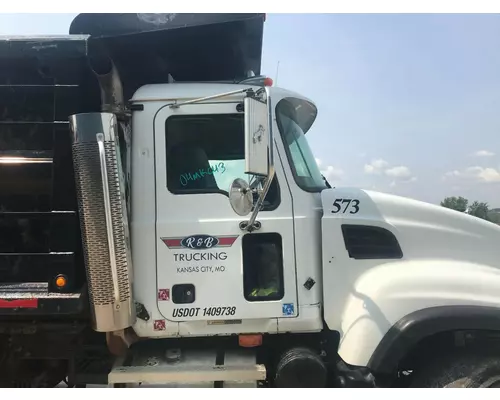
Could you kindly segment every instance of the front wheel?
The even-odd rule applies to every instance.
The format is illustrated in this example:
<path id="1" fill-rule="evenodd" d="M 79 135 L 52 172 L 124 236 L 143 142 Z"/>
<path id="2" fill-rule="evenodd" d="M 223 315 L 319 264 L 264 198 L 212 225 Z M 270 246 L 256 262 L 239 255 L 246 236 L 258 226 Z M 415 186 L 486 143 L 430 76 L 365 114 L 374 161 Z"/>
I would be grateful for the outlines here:
<path id="1" fill-rule="evenodd" d="M 476 353 L 458 352 L 446 355 L 437 359 L 430 360 L 416 370 L 411 380 L 410 387 L 421 388 L 500 388 L 500 356 Z"/>

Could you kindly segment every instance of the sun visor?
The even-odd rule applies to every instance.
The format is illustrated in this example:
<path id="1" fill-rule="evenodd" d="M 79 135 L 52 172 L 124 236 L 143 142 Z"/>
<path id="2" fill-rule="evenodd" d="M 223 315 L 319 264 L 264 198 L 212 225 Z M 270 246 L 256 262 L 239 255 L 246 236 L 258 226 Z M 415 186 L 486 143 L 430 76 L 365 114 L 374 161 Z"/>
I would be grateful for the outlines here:
<path id="1" fill-rule="evenodd" d="M 104 47 L 112 58 L 120 73 L 122 80 L 135 87 L 150 83 L 168 83 L 169 75 L 176 81 L 234 81 L 247 77 L 250 71 L 259 76 L 261 67 L 263 29 L 265 14 L 135 14 L 79 14 L 73 21 L 70 28 L 70 34 L 90 34 L 89 46 Z"/>

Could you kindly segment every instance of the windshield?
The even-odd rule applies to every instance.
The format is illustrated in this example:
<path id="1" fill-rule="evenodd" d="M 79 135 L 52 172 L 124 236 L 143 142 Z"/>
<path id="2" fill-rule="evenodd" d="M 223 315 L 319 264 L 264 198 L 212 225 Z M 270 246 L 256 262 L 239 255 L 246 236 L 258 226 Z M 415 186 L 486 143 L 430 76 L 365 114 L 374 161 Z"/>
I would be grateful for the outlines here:
<path id="1" fill-rule="evenodd" d="M 305 137 L 304 130 L 307 131 L 315 117 L 316 113 L 307 102 L 297 99 L 287 98 L 281 100 L 276 107 L 276 112 L 277 122 L 285 147 L 288 159 L 297 185 L 302 189 L 309 192 L 319 192 L 326 188 L 327 185 L 321 174 L 313 154 Z M 314 111 L 305 111 L 308 109 Z"/>

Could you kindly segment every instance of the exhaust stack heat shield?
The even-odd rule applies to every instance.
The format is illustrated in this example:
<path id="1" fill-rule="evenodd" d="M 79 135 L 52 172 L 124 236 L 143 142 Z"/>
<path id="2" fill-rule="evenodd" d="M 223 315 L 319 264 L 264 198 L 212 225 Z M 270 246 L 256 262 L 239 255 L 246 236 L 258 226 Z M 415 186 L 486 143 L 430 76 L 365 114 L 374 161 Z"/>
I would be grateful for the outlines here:
<path id="1" fill-rule="evenodd" d="M 124 329 L 134 324 L 136 320 L 135 309 L 132 296 L 132 275 L 129 234 L 125 190 L 126 184 L 121 161 L 119 146 L 118 123 L 115 115 L 110 113 L 88 113 L 72 115 L 70 119 L 72 138 L 72 147 L 81 229 L 83 249 L 88 285 L 90 303 L 93 320 L 93 329 L 100 332 L 110 332 Z"/>

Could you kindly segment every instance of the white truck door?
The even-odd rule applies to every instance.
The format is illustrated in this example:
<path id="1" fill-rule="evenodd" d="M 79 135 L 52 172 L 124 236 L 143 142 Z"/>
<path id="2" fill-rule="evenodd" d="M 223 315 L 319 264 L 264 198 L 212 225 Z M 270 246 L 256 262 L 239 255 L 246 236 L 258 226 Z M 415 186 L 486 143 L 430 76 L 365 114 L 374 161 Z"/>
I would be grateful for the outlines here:
<path id="1" fill-rule="evenodd" d="M 264 210 L 256 218 L 263 224 L 259 231 L 250 234 L 240 230 L 239 223 L 250 218 L 237 216 L 229 204 L 228 192 L 231 182 L 238 177 L 248 179 L 244 173 L 244 113 L 236 111 L 238 103 L 186 104 L 179 108 L 164 107 L 156 115 L 154 124 L 155 130 L 157 272 L 158 307 L 165 319 L 177 322 L 185 321 L 267 319 L 297 316 L 297 293 L 295 267 L 292 201 L 281 164 L 276 165 L 276 178 L 267 196 Z"/>

